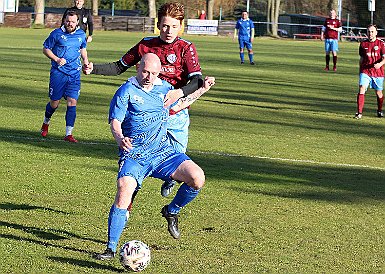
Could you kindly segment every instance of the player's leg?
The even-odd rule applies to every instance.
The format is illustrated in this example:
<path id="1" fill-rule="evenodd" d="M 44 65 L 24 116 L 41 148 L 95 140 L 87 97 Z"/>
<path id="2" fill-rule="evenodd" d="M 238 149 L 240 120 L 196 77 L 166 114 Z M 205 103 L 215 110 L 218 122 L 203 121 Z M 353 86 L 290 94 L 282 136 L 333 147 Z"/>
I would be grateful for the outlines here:
<path id="1" fill-rule="evenodd" d="M 188 139 L 188 129 L 190 122 L 188 111 L 188 109 L 185 109 L 173 115 L 170 115 L 167 124 L 167 133 L 171 144 L 177 153 L 185 153 L 187 149 Z M 161 195 L 164 197 L 168 197 L 172 192 L 177 182 L 171 178 L 167 178 L 164 182 L 161 187 Z"/>
<path id="2" fill-rule="evenodd" d="M 66 132 L 64 140 L 70 142 L 77 143 L 78 141 L 73 137 L 72 133 L 75 123 L 76 119 L 76 115 L 77 101 L 79 97 L 80 91 L 80 75 L 76 75 L 71 77 L 67 84 L 66 90 L 65 97 L 67 100 L 67 107 L 65 119 L 66 121 Z"/>
<path id="3" fill-rule="evenodd" d="M 95 255 L 95 258 L 101 260 L 111 259 L 115 256 L 119 239 L 122 233 L 126 223 L 127 208 L 131 202 L 131 198 L 136 188 L 137 184 L 136 180 L 132 177 L 128 176 L 124 176 L 117 180 L 117 191 L 114 203 L 111 208 L 109 213 L 108 222 L 108 236 L 107 249 L 102 253 Z"/>
<path id="4" fill-rule="evenodd" d="M 325 42 L 325 61 L 326 65 L 324 70 L 328 71 L 329 70 L 330 56 L 331 47 L 329 39 L 326 39 Z"/>
<path id="5" fill-rule="evenodd" d="M 239 39 L 238 42 L 239 42 L 240 54 L 239 52 L 240 56 L 240 63 L 243 64 L 244 64 L 244 48 L 245 46 L 244 41 L 243 39 Z"/>
<path id="6" fill-rule="evenodd" d="M 383 103 L 384 99 L 383 94 L 383 86 L 384 78 L 382 77 L 378 77 L 373 79 L 374 83 L 373 84 L 376 91 L 377 105 L 377 117 L 382 118 L 384 117 L 383 112 Z"/>
<path id="7" fill-rule="evenodd" d="M 43 123 L 41 129 L 41 135 L 42 137 L 46 137 L 48 133 L 48 129 L 50 122 L 52 116 L 58 107 L 60 103 L 60 99 L 64 96 L 64 94 L 66 83 L 66 77 L 59 71 L 54 71 L 56 70 L 52 71 L 51 71 L 50 75 L 49 90 L 49 94 L 50 102 L 47 103 L 45 110 L 45 114 Z"/>
<path id="8" fill-rule="evenodd" d="M 79 142 L 73 137 L 72 133 L 74 126 L 76 118 L 76 112 L 77 100 L 73 98 L 69 97 L 67 97 L 67 108 L 65 117 L 66 125 L 66 133 L 64 139 L 66 141 L 75 143 Z"/>
<path id="9" fill-rule="evenodd" d="M 333 71 L 336 71 L 337 69 L 337 59 L 338 45 L 338 41 L 336 40 L 332 40 L 332 47 L 333 63 Z"/>
<path id="10" fill-rule="evenodd" d="M 249 58 L 250 64 L 250 65 L 254 65 L 254 57 L 253 48 L 253 44 L 250 43 L 252 42 L 247 42 L 246 45 L 247 50 Z"/>
<path id="11" fill-rule="evenodd" d="M 196 164 L 190 160 L 186 160 L 180 164 L 172 175 L 172 179 L 184 182 L 180 187 L 177 192 L 174 198 L 169 205 L 164 206 L 161 213 L 166 219 L 168 223 L 168 229 L 171 235 L 176 239 L 180 238 L 180 232 L 178 226 L 178 214 L 180 210 L 195 199 L 199 193 L 204 184 L 205 180 L 205 176 L 203 170 Z"/>
<path id="12" fill-rule="evenodd" d="M 371 81 L 371 78 L 367 75 L 363 73 L 360 73 L 359 80 L 359 91 L 357 95 L 357 111 L 355 115 L 356 120 L 357 119 L 361 119 L 362 117 L 363 110 L 365 99 L 365 94 L 368 87 Z"/>

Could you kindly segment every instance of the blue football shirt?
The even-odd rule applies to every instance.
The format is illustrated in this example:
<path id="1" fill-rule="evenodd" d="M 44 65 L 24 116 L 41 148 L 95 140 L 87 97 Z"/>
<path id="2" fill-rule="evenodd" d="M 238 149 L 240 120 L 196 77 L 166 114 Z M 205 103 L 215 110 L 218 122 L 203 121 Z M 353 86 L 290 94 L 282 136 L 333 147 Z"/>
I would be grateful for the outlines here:
<path id="1" fill-rule="evenodd" d="M 167 153 L 172 148 L 167 137 L 167 120 L 169 116 L 169 108 L 164 108 L 164 98 L 168 91 L 174 87 L 167 82 L 158 78 L 154 83 L 153 88 L 148 92 L 140 86 L 135 77 L 131 77 L 117 90 L 110 103 L 109 116 L 109 122 L 113 119 L 120 121 L 124 136 L 132 138 L 133 149 L 128 153 L 121 150 L 120 153 L 127 154 L 128 157 L 135 159 L 141 159 L 144 161 L 158 153 Z"/>
<path id="2" fill-rule="evenodd" d="M 72 75 L 80 72 L 82 66 L 81 61 L 80 49 L 86 48 L 86 35 L 84 31 L 78 28 L 72 33 L 67 33 L 63 25 L 61 28 L 58 28 L 52 31 L 48 37 L 43 43 L 43 47 L 52 50 L 53 53 L 60 58 L 64 58 L 67 61 L 65 65 L 61 66 L 54 61 L 51 61 L 52 67 L 59 70 L 64 73 L 68 75 Z"/>
<path id="3" fill-rule="evenodd" d="M 250 39 L 251 35 L 251 29 L 255 28 L 253 22 L 249 18 L 245 20 L 241 18 L 241 19 L 238 20 L 236 24 L 236 28 L 238 31 L 238 35 L 239 39 L 247 40 Z"/>

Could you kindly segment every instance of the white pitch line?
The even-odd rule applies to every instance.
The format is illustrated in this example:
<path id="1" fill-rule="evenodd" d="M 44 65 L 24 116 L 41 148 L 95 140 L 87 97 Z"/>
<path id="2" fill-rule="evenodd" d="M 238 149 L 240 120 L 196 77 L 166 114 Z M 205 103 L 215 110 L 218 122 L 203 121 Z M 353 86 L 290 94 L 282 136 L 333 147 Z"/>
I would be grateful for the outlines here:
<path id="1" fill-rule="evenodd" d="M 258 159 L 262 159 L 276 161 L 281 161 L 297 163 L 306 163 L 320 165 L 324 165 L 341 167 L 345 167 L 364 168 L 385 171 L 385 168 L 381 167 L 377 167 L 365 165 L 349 164 L 338 163 L 328 162 L 322 162 L 311 160 L 291 159 L 287 158 L 273 157 L 253 155 L 230 154 L 230 153 L 215 152 L 192 150 L 188 150 L 187 152 L 210 155 L 215 155 L 225 157 L 242 157 Z M 10 139 L 19 139 L 40 141 L 47 142 L 45 141 L 58 142 L 63 142 L 63 140 L 59 139 L 42 138 L 38 138 L 22 136 L 3 136 Z M 81 141 L 77 145 L 81 144 L 90 145 L 97 145 L 116 146 L 116 143 L 92 142 L 88 142 Z"/>

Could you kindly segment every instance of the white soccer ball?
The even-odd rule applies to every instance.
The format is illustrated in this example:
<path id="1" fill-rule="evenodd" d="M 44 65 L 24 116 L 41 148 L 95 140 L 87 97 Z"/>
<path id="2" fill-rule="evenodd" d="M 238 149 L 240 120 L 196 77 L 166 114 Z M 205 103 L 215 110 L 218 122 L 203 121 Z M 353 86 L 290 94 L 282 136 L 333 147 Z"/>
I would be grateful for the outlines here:
<path id="1" fill-rule="evenodd" d="M 136 272 L 142 271 L 147 267 L 150 262 L 151 256 L 149 247 L 144 243 L 138 240 L 133 240 L 128 242 L 127 242 L 121 247 L 120 252 L 120 261 L 123 266 L 127 269 Z"/>

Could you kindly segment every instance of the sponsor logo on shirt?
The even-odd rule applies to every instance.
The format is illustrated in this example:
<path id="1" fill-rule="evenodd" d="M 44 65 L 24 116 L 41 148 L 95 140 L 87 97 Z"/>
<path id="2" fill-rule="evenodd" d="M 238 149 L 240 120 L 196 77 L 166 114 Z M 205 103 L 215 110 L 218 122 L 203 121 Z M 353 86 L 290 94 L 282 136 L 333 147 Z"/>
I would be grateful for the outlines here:
<path id="1" fill-rule="evenodd" d="M 175 72 L 175 67 L 173 66 L 163 66 L 161 67 L 162 71 L 163 72 L 167 74 L 174 74 Z"/>

